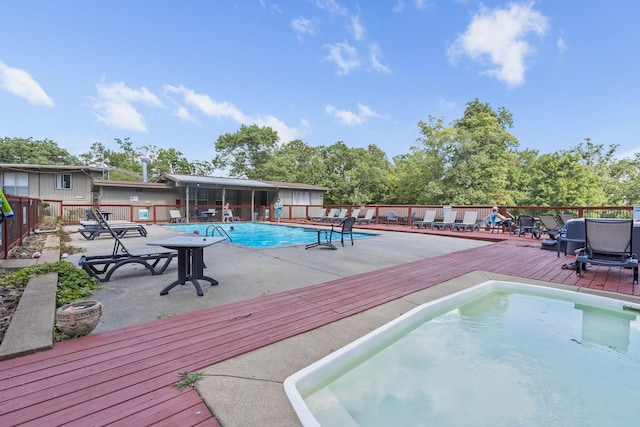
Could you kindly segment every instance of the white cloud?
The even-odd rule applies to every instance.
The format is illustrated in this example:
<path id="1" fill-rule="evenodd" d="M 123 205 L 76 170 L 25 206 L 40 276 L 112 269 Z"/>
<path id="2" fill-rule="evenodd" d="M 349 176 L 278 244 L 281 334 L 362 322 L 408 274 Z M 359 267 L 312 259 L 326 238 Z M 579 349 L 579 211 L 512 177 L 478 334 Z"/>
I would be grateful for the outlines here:
<path id="1" fill-rule="evenodd" d="M 317 30 L 313 22 L 310 20 L 303 17 L 299 17 L 292 20 L 291 22 L 291 26 L 295 32 L 301 35 L 307 34 L 312 36 L 316 34 Z"/>
<path id="2" fill-rule="evenodd" d="M 230 119 L 238 123 L 247 125 L 256 124 L 260 126 L 266 126 L 270 127 L 277 132 L 281 142 L 286 143 L 292 140 L 301 138 L 306 135 L 306 129 L 308 126 L 306 122 L 302 122 L 302 128 L 289 127 L 282 120 L 270 115 L 260 115 L 250 116 L 244 113 L 232 103 L 226 101 L 220 102 L 214 100 L 207 95 L 199 94 L 181 85 L 177 86 L 165 85 L 165 91 L 176 94 L 182 97 L 182 102 L 186 105 L 178 107 L 179 117 L 193 121 L 196 120 L 188 110 L 188 106 L 207 116 L 218 119 Z"/>
<path id="3" fill-rule="evenodd" d="M 390 68 L 383 64 L 378 60 L 381 55 L 379 47 L 376 43 L 370 45 L 369 60 L 371 64 L 374 69 L 385 74 L 391 73 Z"/>
<path id="4" fill-rule="evenodd" d="M 93 105 L 97 119 L 106 124 L 121 129 L 139 131 L 147 131 L 143 115 L 132 105 L 135 103 L 140 103 L 154 107 L 164 107 L 159 98 L 146 88 L 134 89 L 126 86 L 124 82 L 117 82 L 110 84 L 103 84 L 101 83 L 96 86 L 98 93 L 98 97 L 94 101 Z"/>
<path id="5" fill-rule="evenodd" d="M 28 72 L 20 69 L 11 67 L 0 61 L 0 89 L 25 99 L 31 104 L 53 107 L 55 102 L 47 94 L 37 81 L 34 80 Z"/>
<path id="6" fill-rule="evenodd" d="M 332 105 L 327 105 L 325 108 L 325 112 L 342 124 L 349 126 L 355 126 L 363 124 L 369 117 L 380 117 L 380 115 L 374 112 L 371 108 L 366 105 L 358 103 L 358 112 L 354 112 L 346 110 L 339 110 Z"/>
<path id="7" fill-rule="evenodd" d="M 218 102 L 212 99 L 207 95 L 198 94 L 182 85 L 178 87 L 167 85 L 164 91 L 176 93 L 183 97 L 183 102 L 187 105 L 195 109 L 208 116 L 221 119 L 230 118 L 239 123 L 246 123 L 250 120 L 233 104 L 228 102 Z"/>
<path id="8" fill-rule="evenodd" d="M 525 59 L 533 53 L 533 49 L 525 37 L 531 33 L 541 36 L 547 33 L 548 25 L 548 19 L 538 12 L 532 9 L 533 3 L 526 4 L 510 4 L 507 9 L 497 9 L 490 10 L 483 8 L 472 20 L 465 33 L 458 36 L 456 40 L 448 49 L 449 58 L 453 63 L 460 56 L 466 56 L 475 61 L 483 62 L 487 61 L 494 66 L 485 71 L 486 74 L 493 76 L 511 86 L 515 86 L 524 83 L 525 65 Z"/>
<path id="9" fill-rule="evenodd" d="M 557 48 L 560 55 L 563 55 L 566 51 L 568 48 L 567 44 L 565 42 L 562 37 L 559 37 L 556 43 Z"/>
<path id="10" fill-rule="evenodd" d="M 329 54 L 326 57 L 326 59 L 335 63 L 338 68 L 338 75 L 345 75 L 360 66 L 356 49 L 350 45 L 347 41 L 331 45 L 325 45 L 324 47 L 329 50 Z"/>
<path id="11" fill-rule="evenodd" d="M 332 14 L 339 15 L 347 15 L 347 10 L 341 6 L 334 0 L 316 0 L 316 6 L 321 9 L 325 10 Z"/>
<path id="12" fill-rule="evenodd" d="M 355 15 L 351 15 L 351 22 L 350 29 L 353 34 L 356 41 L 359 41 L 363 39 L 365 30 L 363 25 L 360 20 L 359 16 Z"/>

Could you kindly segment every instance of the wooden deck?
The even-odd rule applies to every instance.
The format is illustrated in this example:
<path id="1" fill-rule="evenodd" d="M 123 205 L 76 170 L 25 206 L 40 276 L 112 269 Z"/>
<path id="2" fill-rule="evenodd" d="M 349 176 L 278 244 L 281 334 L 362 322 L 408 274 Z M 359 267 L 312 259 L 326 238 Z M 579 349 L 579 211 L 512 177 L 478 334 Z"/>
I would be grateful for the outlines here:
<path id="1" fill-rule="evenodd" d="M 631 271 L 618 268 L 592 267 L 579 279 L 572 270 L 560 270 L 560 265 L 572 258 L 556 257 L 555 251 L 540 250 L 540 240 L 506 235 L 492 235 L 482 232 L 434 232 L 438 234 L 469 238 L 487 238 L 503 240 L 495 244 L 418 261 L 307 287 L 97 334 L 56 344 L 52 350 L 0 362 L 0 425 L 48 425 L 135 425 L 218 426 L 218 422 L 193 388 L 182 391 L 170 386 L 178 380 L 181 372 L 192 372 L 230 358 L 352 315 L 475 270 L 481 270 L 632 295 L 640 296 L 640 286 L 633 286 Z M 369 226 L 407 232 L 417 230 L 399 226 Z"/>

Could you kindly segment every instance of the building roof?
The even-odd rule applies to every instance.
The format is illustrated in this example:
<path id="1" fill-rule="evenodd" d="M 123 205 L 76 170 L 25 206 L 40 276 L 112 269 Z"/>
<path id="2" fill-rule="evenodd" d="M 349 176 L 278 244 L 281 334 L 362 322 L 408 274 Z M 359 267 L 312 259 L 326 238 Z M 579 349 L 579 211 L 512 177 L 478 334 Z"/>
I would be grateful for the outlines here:
<path id="1" fill-rule="evenodd" d="M 328 191 L 329 188 L 299 183 L 291 183 L 245 179 L 241 178 L 217 177 L 210 177 L 163 173 L 155 182 L 163 182 L 172 181 L 178 186 L 209 185 L 207 186 L 222 187 L 273 189 L 284 188 L 293 189 L 323 191 Z"/>
<path id="2" fill-rule="evenodd" d="M 34 172 L 46 170 L 47 171 L 56 171 L 60 170 L 67 171 L 86 171 L 99 172 L 104 171 L 102 167 L 82 165 L 45 165 L 23 164 L 18 164 L 0 163 L 0 168 L 25 172 Z"/>
<path id="3" fill-rule="evenodd" d="M 95 191 L 95 187 L 119 187 L 136 188 L 159 189 L 171 189 L 174 187 L 169 183 L 152 182 L 132 181 L 124 181 L 106 180 L 94 179 L 92 191 Z"/>

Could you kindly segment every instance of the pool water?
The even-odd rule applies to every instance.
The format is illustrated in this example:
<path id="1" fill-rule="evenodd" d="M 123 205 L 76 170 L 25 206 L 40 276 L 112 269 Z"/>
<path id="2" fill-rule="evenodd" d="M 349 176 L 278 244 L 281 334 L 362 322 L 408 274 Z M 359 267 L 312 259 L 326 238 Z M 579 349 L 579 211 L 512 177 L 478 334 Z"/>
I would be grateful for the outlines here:
<path id="1" fill-rule="evenodd" d="M 166 226 L 181 231 L 191 233 L 198 229 L 200 235 L 211 234 L 214 226 L 218 226 L 225 230 L 234 244 L 242 245 L 257 248 L 263 248 L 307 244 L 317 241 L 317 232 L 305 232 L 303 227 L 297 227 L 282 225 L 275 225 L 259 223 L 247 223 L 234 222 L 232 223 L 220 223 L 212 225 L 211 223 L 198 223 L 171 225 Z M 353 239 L 360 239 L 374 236 L 376 234 L 353 232 Z M 340 234 L 333 234 L 333 242 L 337 240 L 339 245 Z M 217 230 L 215 236 L 220 236 Z M 344 239 L 348 239 L 347 235 Z"/>
<path id="2" fill-rule="evenodd" d="M 539 426 L 544 425 L 581 426 L 615 426 L 636 424 L 638 415 L 637 402 L 640 391 L 640 306 L 590 295 L 531 286 L 490 282 L 479 293 L 477 287 L 463 299 L 458 294 L 421 306 L 287 379 L 284 387 L 304 425 L 339 426 Z"/>

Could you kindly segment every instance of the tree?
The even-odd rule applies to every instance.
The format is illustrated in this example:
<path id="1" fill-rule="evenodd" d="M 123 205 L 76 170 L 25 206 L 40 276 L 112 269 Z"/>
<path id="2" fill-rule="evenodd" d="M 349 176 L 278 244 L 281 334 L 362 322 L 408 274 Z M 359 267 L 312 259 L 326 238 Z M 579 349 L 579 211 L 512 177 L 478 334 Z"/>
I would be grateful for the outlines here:
<path id="1" fill-rule="evenodd" d="M 293 140 L 288 143 L 281 146 L 274 150 L 273 154 L 264 165 L 264 173 L 265 179 L 275 181 L 304 183 L 314 185 L 324 185 L 326 181 L 323 160 L 321 154 L 321 150 L 317 147 L 310 147 L 300 140 Z"/>
<path id="2" fill-rule="evenodd" d="M 77 165 L 81 164 L 78 158 L 70 154 L 67 150 L 60 147 L 55 141 L 47 139 L 43 140 L 34 140 L 31 138 L 5 138 L 0 139 L 0 162 L 4 163 L 46 165 Z"/>
<path id="3" fill-rule="evenodd" d="M 217 168 L 224 169 L 228 168 L 231 175 L 238 177 L 246 177 L 250 179 L 265 179 L 265 172 L 264 167 L 273 154 L 279 139 L 277 133 L 269 127 L 260 127 L 254 124 L 250 126 L 242 125 L 239 131 L 234 134 L 225 134 L 220 136 L 215 143 L 215 148 L 218 153 L 213 161 L 213 165 Z"/>

